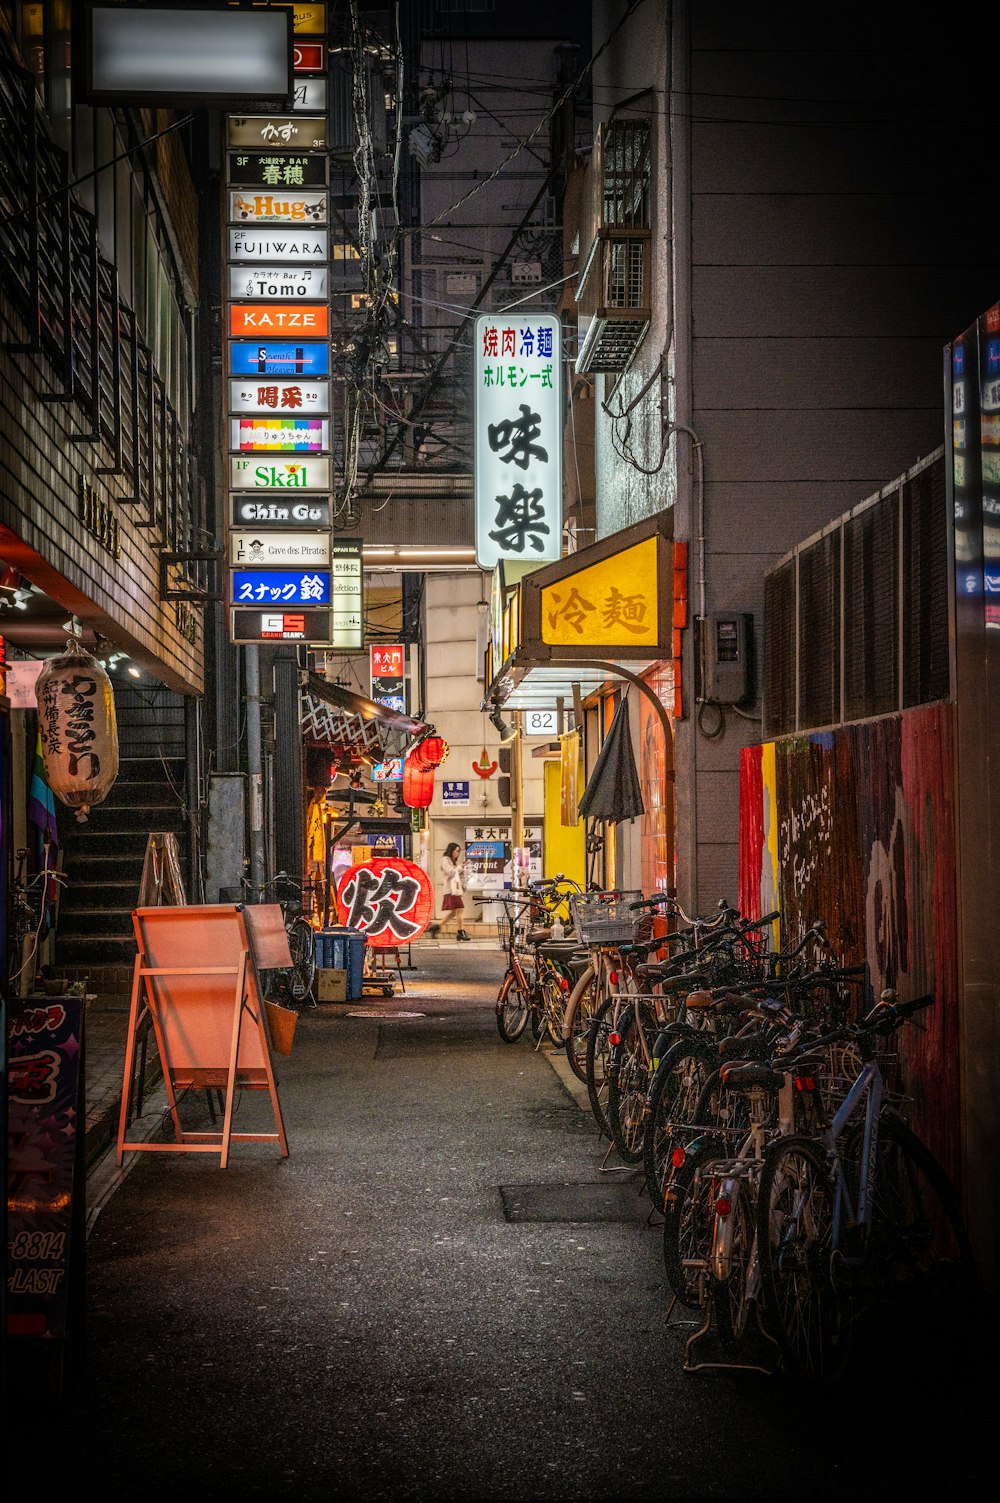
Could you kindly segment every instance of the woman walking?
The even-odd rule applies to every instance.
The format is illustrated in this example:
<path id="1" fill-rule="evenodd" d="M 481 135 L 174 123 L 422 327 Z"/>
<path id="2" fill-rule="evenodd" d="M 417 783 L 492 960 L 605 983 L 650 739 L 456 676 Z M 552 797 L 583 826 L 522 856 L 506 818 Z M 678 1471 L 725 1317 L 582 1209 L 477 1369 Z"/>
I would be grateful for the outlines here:
<path id="1" fill-rule="evenodd" d="M 428 932 L 435 939 L 455 922 L 459 924 L 455 937 L 459 941 L 468 941 L 472 939 L 461 926 L 464 913 L 465 862 L 459 843 L 453 842 L 446 847 L 441 863 L 441 872 L 443 880 L 443 893 L 441 905 L 442 917 L 428 925 Z"/>

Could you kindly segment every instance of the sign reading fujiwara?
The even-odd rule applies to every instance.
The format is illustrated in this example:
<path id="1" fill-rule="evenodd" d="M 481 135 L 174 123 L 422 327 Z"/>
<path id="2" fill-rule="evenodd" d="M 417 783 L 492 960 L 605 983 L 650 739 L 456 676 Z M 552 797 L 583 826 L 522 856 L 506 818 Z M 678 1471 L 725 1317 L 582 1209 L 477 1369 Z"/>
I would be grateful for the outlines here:
<path id="1" fill-rule="evenodd" d="M 240 608 L 232 611 L 232 641 L 238 642 L 286 641 L 309 642 L 329 646 L 330 638 L 331 611 L 324 608 L 282 611 Z"/>
<path id="2" fill-rule="evenodd" d="M 257 529 L 292 525 L 315 527 L 330 527 L 330 504 L 328 498 L 310 497 L 299 500 L 280 498 L 235 495 L 231 499 L 231 519 L 234 526 L 252 526 Z"/>
<path id="3" fill-rule="evenodd" d="M 328 304 L 306 304 L 292 307 L 263 304 L 230 304 L 230 335 L 237 336 L 252 334 L 269 335 L 289 335 L 307 338 L 327 335 L 328 329 Z"/>
<path id="4" fill-rule="evenodd" d="M 301 458 L 293 461 L 254 459 L 234 455 L 230 461 L 230 488 L 236 490 L 278 490 L 282 491 L 311 490 L 330 491 L 331 485 L 329 456 Z"/>
<path id="5" fill-rule="evenodd" d="M 252 342 L 234 342 L 230 344 L 230 370 L 232 375 L 277 376 L 321 376 L 329 374 L 329 345 L 325 343 Z"/>
<path id="6" fill-rule="evenodd" d="M 306 222 L 325 225 L 327 221 L 328 199 L 327 193 L 304 190 L 297 192 L 284 192 L 276 189 L 272 191 L 231 190 L 229 194 L 229 219 L 234 222 L 240 221 L 265 224 Z"/>
<path id="7" fill-rule="evenodd" d="M 278 418 L 234 417 L 231 421 L 231 449 L 242 451 L 284 451 L 318 453 L 329 449 L 329 419 L 308 417 Z"/>
<path id="8" fill-rule="evenodd" d="M 327 181 L 325 156 L 316 154 L 312 155 L 262 151 L 245 151 L 229 154 L 229 180 L 231 184 L 287 188 L 302 186 L 324 186 Z"/>
<path id="9" fill-rule="evenodd" d="M 230 297 L 236 299 L 261 299 L 288 302 L 321 298 L 328 294 L 328 269 L 324 266 L 261 267 L 241 265 L 230 265 Z"/>
<path id="10" fill-rule="evenodd" d="M 229 115 L 227 140 L 229 147 L 235 147 L 301 150 L 322 150 L 326 149 L 327 123 L 325 117 L 294 116 L 296 117 L 238 116 Z"/>
<path id="11" fill-rule="evenodd" d="M 230 562 L 235 565 L 286 567 L 300 565 L 328 568 L 330 560 L 330 540 L 328 532 L 300 533 L 244 530 L 230 532 Z"/>
<path id="12" fill-rule="evenodd" d="M 327 381 L 273 381 L 231 380 L 229 384 L 229 404 L 231 413 L 258 413 L 279 412 L 284 413 L 327 414 L 329 406 L 329 389 Z"/>
<path id="13" fill-rule="evenodd" d="M 298 229 L 292 228 L 281 231 L 255 230 L 234 228 L 229 230 L 229 260 L 256 264 L 260 263 L 290 261 L 326 261 L 329 257 L 329 239 L 327 230 Z"/>

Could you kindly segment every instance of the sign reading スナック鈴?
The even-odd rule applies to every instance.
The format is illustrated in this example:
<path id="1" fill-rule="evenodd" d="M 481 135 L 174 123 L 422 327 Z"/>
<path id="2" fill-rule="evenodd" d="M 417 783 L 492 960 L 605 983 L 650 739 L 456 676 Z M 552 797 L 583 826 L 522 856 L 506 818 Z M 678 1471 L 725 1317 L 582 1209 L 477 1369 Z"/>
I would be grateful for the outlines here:
<path id="1" fill-rule="evenodd" d="M 476 555 L 480 568 L 492 569 L 501 558 L 537 563 L 561 557 L 562 489 L 561 467 L 562 421 L 560 398 L 560 323 L 557 316 L 509 313 L 480 315 L 474 328 Z"/>

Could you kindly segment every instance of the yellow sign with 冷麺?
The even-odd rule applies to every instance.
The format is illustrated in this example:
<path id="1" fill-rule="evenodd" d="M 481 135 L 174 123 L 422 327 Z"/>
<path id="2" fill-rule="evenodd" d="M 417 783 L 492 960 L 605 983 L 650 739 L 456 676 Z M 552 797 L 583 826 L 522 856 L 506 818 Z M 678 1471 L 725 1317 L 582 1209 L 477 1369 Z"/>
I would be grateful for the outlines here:
<path id="1" fill-rule="evenodd" d="M 656 645 L 660 639 L 657 540 L 654 536 L 604 561 L 589 566 L 542 590 L 541 613 L 541 641 L 551 645 L 582 645 L 597 650 L 631 646 Z"/>

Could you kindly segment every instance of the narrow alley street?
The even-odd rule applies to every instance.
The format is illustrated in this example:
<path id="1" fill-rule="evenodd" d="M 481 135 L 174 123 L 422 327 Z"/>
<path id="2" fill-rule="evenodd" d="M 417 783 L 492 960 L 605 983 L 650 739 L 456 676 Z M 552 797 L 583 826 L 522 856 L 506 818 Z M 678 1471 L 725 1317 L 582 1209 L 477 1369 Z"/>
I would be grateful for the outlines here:
<path id="1" fill-rule="evenodd" d="M 291 1152 L 283 1162 L 269 1145 L 237 1145 L 225 1171 L 209 1156 L 143 1154 L 96 1219 L 88 1245 L 88 1350 L 84 1408 L 59 1416 L 37 1411 L 17 1429 L 7 1457 L 18 1481 L 79 1486 L 104 1499 L 692 1499 L 975 1498 L 985 1469 L 985 1390 L 947 1373 L 933 1394 L 880 1353 L 842 1393 L 817 1395 L 760 1373 L 682 1372 L 683 1337 L 665 1330 L 666 1293 L 658 1233 L 636 1175 L 600 1172 L 604 1150 L 583 1097 L 527 1039 L 507 1047 L 497 1037 L 492 1004 L 503 961 L 497 949 L 425 948 L 393 999 L 319 1009 L 301 1018 L 293 1054 L 280 1064 L 280 1088 Z M 238 1108 L 241 1131 L 262 1107 L 257 1093 L 244 1093 Z"/>

